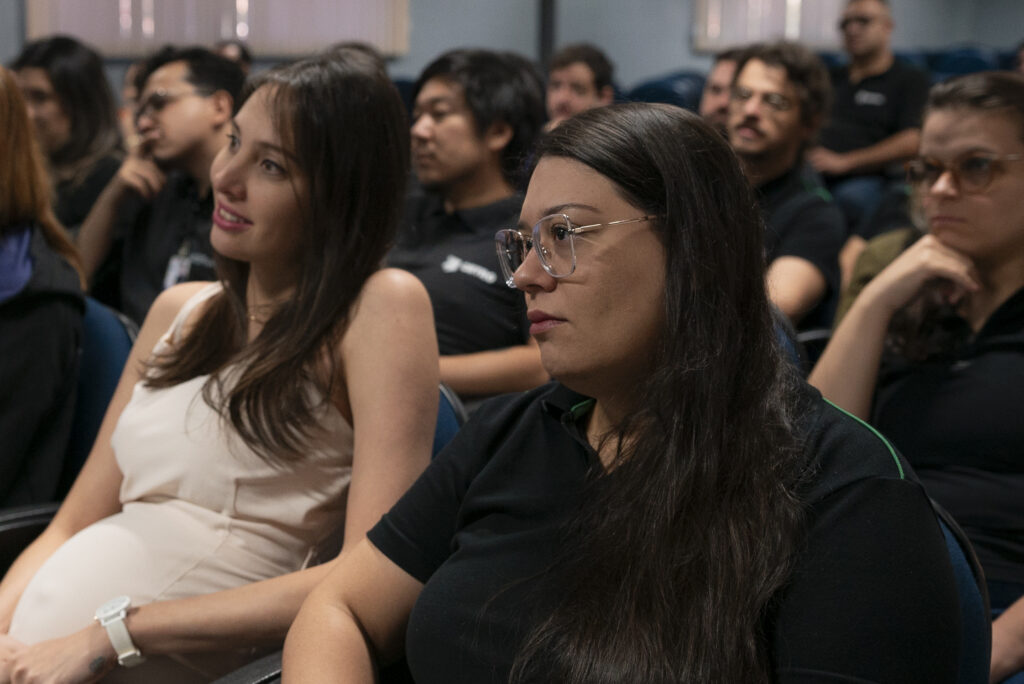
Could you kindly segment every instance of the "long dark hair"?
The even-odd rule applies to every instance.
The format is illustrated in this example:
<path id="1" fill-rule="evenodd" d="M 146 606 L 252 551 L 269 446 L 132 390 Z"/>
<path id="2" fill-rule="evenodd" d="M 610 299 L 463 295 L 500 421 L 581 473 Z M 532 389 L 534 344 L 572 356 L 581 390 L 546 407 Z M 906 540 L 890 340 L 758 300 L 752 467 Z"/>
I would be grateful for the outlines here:
<path id="1" fill-rule="evenodd" d="M 528 638 L 513 667 L 512 681 L 607 682 L 767 682 L 772 668 L 768 630 L 774 599 L 786 582 L 803 535 L 803 509 L 798 492 L 809 468 L 795 433 L 796 380 L 777 345 L 764 282 L 763 228 L 754 198 L 735 157 L 720 136 L 693 114 L 667 105 L 629 104 L 589 110 L 563 123 L 542 141 L 537 155 L 568 158 L 583 163 L 611 180 L 624 198 L 644 213 L 662 217 L 651 225 L 663 243 L 666 262 L 665 327 L 652 374 L 639 380 L 641 398 L 633 413 L 617 428 L 617 453 L 607 471 L 594 472 L 579 510 L 568 526 L 565 550 L 539 584 L 551 589 L 552 611 Z"/>
<path id="2" fill-rule="evenodd" d="M 70 36 L 57 35 L 28 43 L 12 64 L 12 69 L 39 68 L 45 71 L 63 110 L 71 122 L 69 141 L 51 155 L 50 163 L 58 180 L 80 181 L 98 159 L 120 151 L 121 143 L 120 130 L 117 125 L 116 110 L 112 92 L 104 72 L 102 60 L 96 51 Z"/>
<path id="3" fill-rule="evenodd" d="M 936 280 L 929 282 L 903 307 L 893 315 L 886 339 L 886 351 L 890 356 L 914 362 L 948 359 L 969 342 L 972 331 L 969 324 L 958 314 L 956 306 L 950 304 L 947 295 L 947 282 Z M 1011 118 L 1018 125 L 1020 138 L 1024 142 L 1024 75 L 1006 71 L 986 71 L 955 77 L 932 87 L 924 110 L 923 121 L 935 112 L 952 110 L 1001 115 Z"/>
<path id="4" fill-rule="evenodd" d="M 377 63 L 357 50 L 310 58 L 262 74 L 249 86 L 246 97 L 259 88 L 268 86 L 273 116 L 285 146 L 292 150 L 308 189 L 308 201 L 303 204 L 296 238 L 302 242 L 299 276 L 293 297 L 276 311 L 253 342 L 246 344 L 247 325 L 245 296 L 249 264 L 217 256 L 218 273 L 224 285 L 224 293 L 213 301 L 184 342 L 151 365 L 147 384 L 163 388 L 208 373 L 212 376 L 203 388 L 206 402 L 224 413 L 249 447 L 267 458 L 295 459 L 316 435 L 317 417 L 334 392 L 333 352 L 348 322 L 350 311 L 365 281 L 378 269 L 395 232 L 407 179 L 409 148 L 407 117 L 397 91 Z M 242 369 L 227 382 L 223 372 L 228 365 Z"/>
<path id="5" fill-rule="evenodd" d="M 0 66 L 0 150 L 4 150 L 0 157 L 0 239 L 13 230 L 34 226 L 40 231 L 50 248 L 63 257 L 77 271 L 83 290 L 85 285 L 78 253 L 54 214 L 51 201 L 52 189 L 41 152 L 35 139 L 22 95 L 12 73 Z"/>

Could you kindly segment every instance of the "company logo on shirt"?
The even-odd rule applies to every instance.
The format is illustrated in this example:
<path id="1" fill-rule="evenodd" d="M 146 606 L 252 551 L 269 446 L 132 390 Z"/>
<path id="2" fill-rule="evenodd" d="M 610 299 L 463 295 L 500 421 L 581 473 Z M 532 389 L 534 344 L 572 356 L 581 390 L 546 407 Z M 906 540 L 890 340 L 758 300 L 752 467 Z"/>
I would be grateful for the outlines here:
<path id="1" fill-rule="evenodd" d="M 887 96 L 883 93 L 864 90 L 860 90 L 855 93 L 854 98 L 855 104 L 859 105 L 876 106 L 884 106 L 887 101 Z"/>
<path id="2" fill-rule="evenodd" d="M 464 260 L 454 255 L 449 254 L 441 265 L 442 271 L 446 273 L 461 273 L 475 277 L 488 284 L 494 284 L 499 279 L 495 272 L 484 267 Z"/>

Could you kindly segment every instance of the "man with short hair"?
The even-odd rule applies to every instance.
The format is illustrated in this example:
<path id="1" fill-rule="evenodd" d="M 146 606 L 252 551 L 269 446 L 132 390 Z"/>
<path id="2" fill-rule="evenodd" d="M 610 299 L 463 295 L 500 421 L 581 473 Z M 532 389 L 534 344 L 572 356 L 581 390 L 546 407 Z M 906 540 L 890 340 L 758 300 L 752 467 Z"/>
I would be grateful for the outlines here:
<path id="1" fill-rule="evenodd" d="M 613 66 L 608 58 L 599 48 L 587 43 L 579 43 L 565 46 L 555 53 L 550 62 L 546 101 L 549 120 L 548 131 L 564 120 L 588 108 L 610 105 L 614 101 Z"/>
<path id="2" fill-rule="evenodd" d="M 849 64 L 831 71 L 835 100 L 829 120 L 821 134 L 821 146 L 808 152 L 808 160 L 821 173 L 845 216 L 849 240 L 840 259 L 845 269 L 850 271 L 866 240 L 875 234 L 870 220 L 887 185 L 903 183 L 902 163 L 916 154 L 920 136 L 920 118 L 930 84 L 926 73 L 895 59 L 891 47 L 893 23 L 888 0 L 848 0 L 839 21 L 844 47 L 850 59 Z"/>
<path id="3" fill-rule="evenodd" d="M 814 173 L 803 164 L 804 149 L 813 142 L 828 109 L 830 89 L 826 68 L 812 52 L 794 42 L 752 45 L 738 59 L 729 110 L 728 130 L 730 142 L 742 162 L 745 174 L 755 189 L 766 218 L 765 240 L 768 290 L 773 303 L 794 322 L 808 327 L 827 326 L 838 287 L 836 256 L 844 236 L 842 217 Z"/>
<path id="4" fill-rule="evenodd" d="M 735 73 L 737 60 L 742 51 L 738 49 L 731 49 L 720 52 L 715 55 L 712 67 L 706 79 L 699 105 L 698 111 L 705 121 L 718 130 L 725 137 L 729 137 L 727 128 L 729 105 L 731 97 L 731 86 Z"/>
<path id="5" fill-rule="evenodd" d="M 463 397 L 478 397 L 530 388 L 546 381 L 537 345 L 529 338 L 523 294 L 505 284 L 497 262 L 494 237 L 497 230 L 517 225 L 522 198 L 517 189 L 523 166 L 544 120 L 543 84 L 531 65 L 523 57 L 483 50 L 455 50 L 442 55 L 425 68 L 415 85 L 411 135 L 413 168 L 421 188 L 409 198 L 404 225 L 388 258 L 389 265 L 410 271 L 424 283 L 432 300 L 440 354 L 441 379 Z"/>
<path id="6" fill-rule="evenodd" d="M 169 49 L 160 51 L 144 64 L 136 80 L 139 93 L 136 122 L 140 141 L 105 188 L 84 221 L 77 242 L 88 278 L 112 249 L 121 251 L 120 282 L 121 311 L 138 322 L 142 321 L 153 300 L 164 288 L 189 280 L 215 279 L 209 236 L 213 206 L 209 168 L 214 157 L 227 140 L 229 126 L 245 80 L 238 65 L 203 48 Z"/>

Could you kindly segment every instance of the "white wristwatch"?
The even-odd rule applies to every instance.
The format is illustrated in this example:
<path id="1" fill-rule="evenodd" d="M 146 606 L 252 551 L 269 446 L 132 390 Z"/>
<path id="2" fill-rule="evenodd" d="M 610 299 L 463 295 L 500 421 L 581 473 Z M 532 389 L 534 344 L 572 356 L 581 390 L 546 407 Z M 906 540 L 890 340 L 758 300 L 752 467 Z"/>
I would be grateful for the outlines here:
<path id="1" fill-rule="evenodd" d="M 131 599 L 127 596 L 118 596 L 104 603 L 96 610 L 95 619 L 106 629 L 108 636 L 115 651 L 120 665 L 127 668 L 133 667 L 144 662 L 145 658 L 133 643 L 125 622 L 127 612 L 131 605 Z"/>

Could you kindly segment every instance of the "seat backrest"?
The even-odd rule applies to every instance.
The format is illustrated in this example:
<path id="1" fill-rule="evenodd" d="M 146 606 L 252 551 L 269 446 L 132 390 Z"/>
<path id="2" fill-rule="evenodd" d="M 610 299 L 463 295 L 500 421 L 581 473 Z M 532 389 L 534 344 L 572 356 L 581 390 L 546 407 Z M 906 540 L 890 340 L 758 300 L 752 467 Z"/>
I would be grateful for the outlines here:
<path id="1" fill-rule="evenodd" d="M 438 415 L 431 456 L 436 457 L 443 447 L 447 445 L 467 418 L 467 412 L 458 396 L 446 385 L 441 383 Z"/>
<path id="2" fill-rule="evenodd" d="M 90 451 L 107 408 L 118 382 L 138 330 L 133 322 L 88 296 L 83 320 L 82 352 L 74 415 L 58 495 L 62 499 L 72 483 Z"/>
<path id="3" fill-rule="evenodd" d="M 957 681 L 961 684 L 969 684 L 977 682 L 988 682 L 991 653 L 991 624 L 988 595 L 982 569 L 964 532 L 946 511 L 933 500 L 932 505 L 938 518 L 945 540 L 955 578 L 960 603 L 962 636 L 961 641 L 960 666 Z"/>

